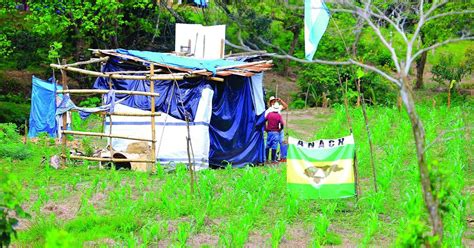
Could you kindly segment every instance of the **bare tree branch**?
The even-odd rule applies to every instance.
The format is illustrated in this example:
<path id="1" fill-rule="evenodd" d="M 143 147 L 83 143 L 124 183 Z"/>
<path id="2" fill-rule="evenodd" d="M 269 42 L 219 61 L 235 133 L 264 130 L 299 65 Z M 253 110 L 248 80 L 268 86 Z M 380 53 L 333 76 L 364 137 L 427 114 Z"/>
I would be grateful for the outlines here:
<path id="1" fill-rule="evenodd" d="M 398 24 L 394 22 L 391 18 L 387 17 L 380 9 L 374 6 L 374 9 L 379 13 L 377 14 L 371 11 L 371 14 L 376 17 L 382 19 L 386 21 L 393 26 L 396 30 L 402 37 L 406 43 L 408 43 L 408 39 L 405 33 Z"/>
<path id="2" fill-rule="evenodd" d="M 469 126 L 465 126 L 465 127 L 448 130 L 444 130 L 430 143 L 425 146 L 425 148 L 424 152 L 428 151 L 430 148 L 438 142 L 441 141 L 445 141 L 448 139 L 441 140 L 446 134 L 454 132 L 462 131 L 467 129 L 471 129 L 473 127 Z M 452 138 L 451 136 L 450 138 Z"/>
<path id="3" fill-rule="evenodd" d="M 271 53 L 264 53 L 263 55 L 281 59 L 290 59 L 298 62 L 305 63 L 317 63 L 329 65 L 350 65 L 353 64 L 349 61 L 333 61 L 317 59 L 310 61 L 303 59 L 298 58 L 287 54 L 283 55 Z M 249 52 L 256 52 L 257 50 L 252 49 L 246 46 L 241 46 L 234 44 L 226 39 L 226 44 L 234 48 L 243 50 Z"/>
<path id="4" fill-rule="evenodd" d="M 382 76 L 388 80 L 392 82 L 399 87 L 401 87 L 401 82 L 393 77 L 391 76 L 379 69 L 374 66 L 368 65 L 351 59 L 349 60 L 351 63 L 364 68 L 371 71 L 375 72 Z"/>
<path id="5" fill-rule="evenodd" d="M 411 64 L 416 58 L 424 52 L 431 50 L 449 43 L 451 43 L 466 40 L 474 40 L 474 36 L 466 36 L 468 37 L 463 37 L 445 40 L 445 41 L 434 44 L 433 45 L 419 50 L 412 56 L 411 61 L 408 61 L 407 64 Z"/>
<path id="6" fill-rule="evenodd" d="M 427 18 L 425 22 L 431 21 L 431 20 L 447 16 L 454 15 L 455 15 L 473 14 L 474 10 L 467 10 L 465 11 L 455 11 L 443 13 L 435 15 L 432 16 Z"/>
<path id="7" fill-rule="evenodd" d="M 381 31 L 380 27 L 375 25 L 370 18 L 371 13 L 369 11 L 370 6 L 367 6 L 365 10 L 358 8 L 358 12 L 361 17 L 364 18 L 375 33 L 388 50 L 390 51 L 392 59 L 397 70 L 399 73 L 401 70 L 401 68 L 398 57 L 394 48 L 390 45 L 381 32 Z"/>

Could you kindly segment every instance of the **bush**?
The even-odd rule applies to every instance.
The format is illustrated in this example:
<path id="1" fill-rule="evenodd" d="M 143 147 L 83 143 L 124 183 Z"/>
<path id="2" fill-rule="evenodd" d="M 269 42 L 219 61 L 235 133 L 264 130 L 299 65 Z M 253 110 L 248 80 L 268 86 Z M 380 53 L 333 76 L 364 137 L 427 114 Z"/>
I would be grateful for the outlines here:
<path id="1" fill-rule="evenodd" d="M 340 68 L 332 66 L 317 64 L 306 64 L 299 74 L 298 83 L 300 88 L 300 92 L 297 98 L 304 99 L 308 91 L 308 98 L 307 105 L 311 107 L 316 106 L 321 106 L 323 101 L 322 96 L 324 92 L 332 104 L 337 103 L 343 103 L 345 88 L 345 84 L 347 79 L 347 97 L 350 104 L 355 104 L 358 94 L 355 79 L 355 68 L 345 67 Z M 391 105 L 395 102 L 396 94 L 395 86 L 375 73 L 369 72 L 362 77 L 360 82 L 361 86 L 361 91 L 368 102 L 375 105 Z M 339 77 L 342 82 L 343 86 L 340 82 Z"/>
<path id="2" fill-rule="evenodd" d="M 24 212 L 21 206 L 21 200 L 17 193 L 21 191 L 21 184 L 11 175 L 2 171 L 0 174 L 0 247 L 7 247 L 10 245 L 12 236 L 16 237 L 17 233 L 15 229 L 18 222 L 18 218 L 26 218 L 30 217 L 28 213 Z M 11 214 L 15 212 L 15 215 Z"/>
<path id="3" fill-rule="evenodd" d="M 8 102 L 4 102 L 0 101 L 0 123 L 13 123 L 19 126 L 24 125 L 25 121 L 29 119 L 30 105 L 28 104 L 20 104 Z"/>
<path id="4" fill-rule="evenodd" d="M 304 100 L 300 99 L 295 99 L 297 100 L 292 101 L 289 106 L 292 109 L 303 109 L 305 107 L 305 103 Z"/>
<path id="5" fill-rule="evenodd" d="M 448 54 L 443 54 L 441 55 L 438 63 L 433 66 L 431 71 L 433 75 L 433 80 L 439 83 L 440 87 L 443 84 L 447 86 L 454 81 L 457 83 L 461 82 L 462 79 L 467 76 L 472 72 L 474 64 L 474 56 L 470 53 L 474 53 L 473 49 L 468 49 L 465 54 L 463 60 L 459 62 L 455 62 L 452 55 Z"/>
<path id="6" fill-rule="evenodd" d="M 29 148 L 27 150 L 27 146 L 19 142 L 21 138 L 17 131 L 17 125 L 10 123 L 0 124 L 0 157 L 5 158 L 9 158 L 17 160 L 23 160 L 30 157 L 32 154 Z"/>
<path id="7" fill-rule="evenodd" d="M 0 147 L 0 157 L 6 158 L 7 157 L 16 160 L 24 160 L 32 156 L 32 152 L 27 148 L 27 146 L 21 143 L 7 143 L 5 144 L 1 144 Z"/>

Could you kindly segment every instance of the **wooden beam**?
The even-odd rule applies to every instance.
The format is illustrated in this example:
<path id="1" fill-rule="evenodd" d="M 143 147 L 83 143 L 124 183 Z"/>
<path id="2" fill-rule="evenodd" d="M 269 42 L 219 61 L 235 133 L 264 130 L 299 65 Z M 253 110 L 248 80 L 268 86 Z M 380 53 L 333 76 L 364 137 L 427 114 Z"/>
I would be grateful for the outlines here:
<path id="1" fill-rule="evenodd" d="M 243 68 L 255 65 L 264 64 L 271 64 L 274 62 L 271 60 L 263 60 L 265 61 L 261 61 L 246 63 L 240 65 L 236 65 L 217 67 L 215 72 L 229 69 L 239 68 Z M 203 69 L 201 70 L 195 70 L 190 72 L 190 74 L 200 73 L 203 72 L 207 72 L 207 70 Z"/>
<path id="2" fill-rule="evenodd" d="M 224 78 L 216 77 L 209 77 L 206 79 L 213 81 L 220 82 L 224 82 Z"/>
<path id="3" fill-rule="evenodd" d="M 107 61 L 110 58 L 107 56 L 99 58 L 93 58 L 87 61 L 82 61 L 70 64 L 66 64 L 62 65 L 61 66 L 65 68 L 70 67 L 74 67 L 76 66 L 89 64 L 103 62 Z"/>
<path id="4" fill-rule="evenodd" d="M 82 160 L 97 161 L 108 162 L 106 161 L 113 162 L 137 162 L 150 163 L 155 161 L 144 159 L 128 159 L 112 158 L 108 158 L 90 157 L 84 156 L 70 155 L 69 158 L 72 159 Z"/>
<path id="5" fill-rule="evenodd" d="M 156 134 L 155 127 L 156 129 L 155 122 L 155 117 L 151 115 L 151 133 L 152 137 L 151 152 L 151 159 L 152 161 L 156 161 Z M 151 114 L 155 114 L 155 98 L 153 95 L 151 98 L 150 104 Z M 154 80 L 150 80 L 150 93 L 154 94 L 154 85 L 155 81 Z M 151 164 L 150 165 L 150 171 L 147 167 L 147 171 L 154 173 L 155 171 L 155 163 Z M 154 73 L 154 66 L 152 63 L 150 66 L 150 77 L 153 77 Z"/>
<path id="6" fill-rule="evenodd" d="M 122 112 L 118 112 L 108 113 L 110 112 L 103 110 L 105 111 L 101 111 L 95 112 L 93 113 L 100 114 L 106 114 L 114 116 L 125 116 L 142 117 L 157 116 L 161 116 L 161 113 L 158 112 L 153 114 L 151 112 L 141 113 Z M 69 110 L 72 112 L 79 112 L 79 110 L 73 109 Z"/>
<path id="7" fill-rule="evenodd" d="M 61 93 L 80 94 L 106 94 L 110 92 L 110 90 L 102 90 L 84 89 L 72 89 L 68 90 L 57 90 L 57 93 Z M 151 96 L 160 97 L 159 93 L 155 93 L 136 91 L 116 90 L 115 89 L 115 93 L 118 94 L 138 95 Z"/>
<path id="8" fill-rule="evenodd" d="M 133 140 L 145 141 L 152 142 L 153 140 L 151 139 L 134 137 L 119 135 L 115 135 L 102 133 L 88 132 L 76 131 L 64 130 L 60 131 L 64 134 L 76 135 L 85 136 L 105 137 L 112 138 L 128 139 Z"/>
<path id="9" fill-rule="evenodd" d="M 53 64 L 49 64 L 53 68 L 70 71 L 92 76 L 109 78 L 116 79 L 120 79 L 143 80 L 183 80 L 183 78 L 188 74 L 186 73 L 163 74 L 162 74 L 154 75 L 152 79 L 150 76 L 142 75 L 127 75 L 113 74 L 109 74 L 104 72 L 100 72 L 83 69 L 72 67 L 65 67 L 61 65 Z"/>
<path id="10" fill-rule="evenodd" d="M 105 72 L 103 73 L 110 74 L 147 74 L 151 72 L 149 71 L 116 71 L 114 72 Z M 160 69 L 156 69 L 156 70 L 153 71 L 155 72 L 161 72 L 164 70 Z"/>
<path id="11" fill-rule="evenodd" d="M 67 76 L 66 71 L 61 69 L 61 77 L 62 85 L 63 89 L 67 90 L 68 89 L 67 80 Z M 63 134 L 61 138 L 62 142 L 62 155 L 65 155 L 68 149 L 67 148 L 67 139 L 66 135 Z M 67 130 L 67 113 L 69 112 L 66 112 L 62 114 L 62 129 L 63 131 Z M 61 163 L 64 168 L 66 165 L 66 159 L 62 159 Z M 62 61 L 62 64 L 66 64 L 66 60 L 64 58 Z"/>

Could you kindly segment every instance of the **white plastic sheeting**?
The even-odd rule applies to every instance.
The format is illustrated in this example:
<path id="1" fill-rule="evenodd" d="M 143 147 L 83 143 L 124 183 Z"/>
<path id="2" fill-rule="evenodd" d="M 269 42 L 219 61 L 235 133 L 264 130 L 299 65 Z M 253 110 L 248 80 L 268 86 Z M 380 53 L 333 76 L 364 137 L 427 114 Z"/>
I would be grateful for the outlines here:
<path id="1" fill-rule="evenodd" d="M 205 26 L 198 24 L 188 24 L 176 23 L 175 46 L 175 52 L 181 53 L 182 51 L 192 55 L 192 57 L 203 59 L 218 59 L 224 57 L 225 45 L 225 33 L 226 27 L 225 25 Z"/>
<path id="2" fill-rule="evenodd" d="M 155 117 L 156 135 L 156 154 L 157 160 L 162 165 L 175 165 L 178 163 L 188 163 L 187 146 L 187 131 L 186 122 L 175 118 L 164 113 Z M 209 88 L 203 89 L 194 122 L 190 122 L 190 133 L 194 158 L 194 164 L 197 170 L 208 168 L 209 150 L 210 145 L 209 130 L 209 125 L 212 113 L 212 106 L 213 90 Z M 146 138 L 151 139 L 151 117 L 112 116 L 112 135 L 125 135 L 131 137 Z M 113 138 L 112 143 L 113 150 L 125 152 L 129 144 L 137 141 L 125 139 L 121 139 Z M 145 113 L 149 112 L 119 104 L 114 108 L 114 112 L 140 113 Z M 105 125 L 105 133 L 109 133 L 110 129 L 109 120 L 107 117 Z"/>

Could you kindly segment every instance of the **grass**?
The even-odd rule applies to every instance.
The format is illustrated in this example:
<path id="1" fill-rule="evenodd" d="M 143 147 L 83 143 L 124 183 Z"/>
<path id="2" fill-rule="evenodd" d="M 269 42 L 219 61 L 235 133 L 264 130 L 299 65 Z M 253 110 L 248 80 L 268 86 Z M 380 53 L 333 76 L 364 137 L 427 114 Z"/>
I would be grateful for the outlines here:
<path id="1" fill-rule="evenodd" d="M 16 175 L 24 189 L 17 193 L 24 199 L 24 208 L 32 215 L 31 219 L 21 220 L 18 238 L 13 241 L 16 246 L 118 246 L 210 246 L 241 247 L 247 244 L 269 247 L 288 246 L 308 246 L 343 245 L 367 247 L 372 246 L 407 246 L 412 239 L 427 233 L 427 217 L 424 209 L 411 129 L 407 116 L 395 108 L 369 107 L 368 112 L 375 150 L 375 163 L 377 168 L 379 192 L 373 191 L 367 138 L 361 108 L 350 108 L 357 147 L 361 192 L 358 202 L 354 199 L 305 201 L 297 199 L 286 191 L 286 169 L 284 165 L 277 167 L 257 167 L 238 169 L 206 170 L 198 173 L 198 191 L 194 196 L 190 195 L 189 176 L 184 167 L 179 167 L 175 173 L 166 173 L 160 166 L 156 175 L 123 171 L 90 170 L 85 166 L 71 166 L 63 170 L 55 170 L 40 162 L 43 156 L 47 157 L 58 152 L 56 147 L 46 140 L 30 147 L 31 157 L 27 160 L 14 160 L 10 158 L 0 158 L 0 171 Z M 444 130 L 449 131 L 440 141 L 433 144 L 427 154 L 427 160 L 433 167 L 433 175 L 450 182 L 448 193 L 459 192 L 446 198 L 450 211 L 444 216 L 445 242 L 448 247 L 460 246 L 472 238 L 472 233 L 463 234 L 468 230 L 465 221 L 467 215 L 472 215 L 472 200 L 467 186 L 474 182 L 472 171 L 472 133 L 465 128 L 473 123 L 473 104 L 458 102 L 447 110 L 440 102 L 434 110 L 430 103 L 417 105 L 417 109 L 424 122 L 428 145 Z M 344 107 L 336 106 L 325 122 L 317 122 L 321 126 L 311 139 L 336 137 L 349 134 Z M 308 127 L 307 121 L 303 121 L 301 126 Z"/>

